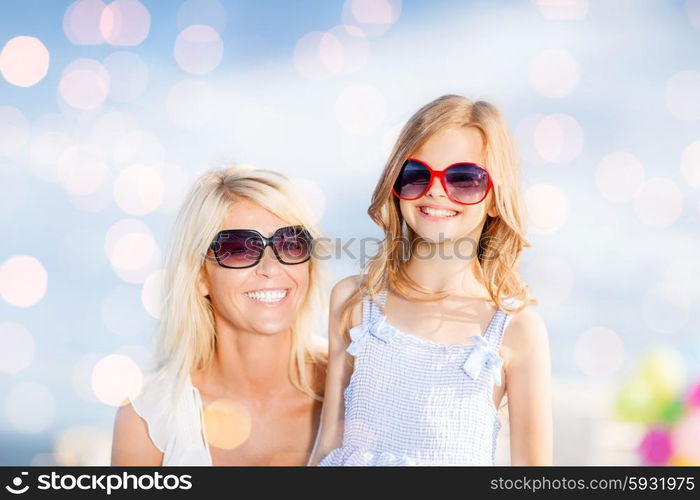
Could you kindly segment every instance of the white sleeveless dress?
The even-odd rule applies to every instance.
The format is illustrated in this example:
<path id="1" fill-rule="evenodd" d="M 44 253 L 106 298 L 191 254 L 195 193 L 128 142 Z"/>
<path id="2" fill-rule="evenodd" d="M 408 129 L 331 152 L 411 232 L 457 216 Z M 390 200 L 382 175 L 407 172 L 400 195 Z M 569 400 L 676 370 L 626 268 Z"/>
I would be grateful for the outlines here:
<path id="1" fill-rule="evenodd" d="M 164 455 L 162 466 L 199 465 L 212 465 L 210 450 L 204 433 L 203 418 L 203 406 L 200 393 L 188 377 L 183 389 L 176 395 L 173 394 L 173 382 L 156 373 L 147 376 L 140 394 L 129 401 L 138 415 L 146 421 L 150 438 L 153 443 Z M 179 401 L 179 405 L 174 405 L 174 396 Z"/>
<path id="2" fill-rule="evenodd" d="M 380 306 L 368 298 L 364 298 L 362 323 L 350 330 L 351 343 L 346 351 L 355 357 L 353 373 L 344 394 L 345 408 L 344 434 L 341 447 L 333 449 L 318 465 L 494 465 L 498 433 L 501 426 L 493 400 L 493 386 L 501 384 L 502 357 L 498 354 L 504 331 L 513 316 L 500 309 L 493 316 L 484 335 L 471 336 L 472 343 L 442 344 L 404 333 L 387 323 L 383 310 L 387 294 L 385 289 L 378 297 Z M 509 303 L 519 303 L 514 299 L 509 299 Z"/>

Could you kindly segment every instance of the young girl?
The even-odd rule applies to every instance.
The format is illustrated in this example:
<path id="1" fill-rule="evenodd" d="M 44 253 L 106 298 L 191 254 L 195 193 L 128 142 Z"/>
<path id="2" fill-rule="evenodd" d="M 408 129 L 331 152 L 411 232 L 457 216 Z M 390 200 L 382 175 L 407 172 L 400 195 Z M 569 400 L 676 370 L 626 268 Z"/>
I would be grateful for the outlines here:
<path id="1" fill-rule="evenodd" d="M 500 423 L 497 410 L 505 394 L 508 399 L 511 465 L 546 465 L 552 462 L 552 425 L 550 395 L 550 362 L 546 327 L 529 305 L 535 304 L 516 272 L 520 254 L 525 245 L 522 201 L 515 147 L 504 118 L 492 104 L 448 94 L 424 106 L 405 124 L 374 193 L 368 213 L 386 234 L 383 243 L 364 275 L 345 278 L 332 289 L 329 325 L 329 363 L 320 431 L 310 465 L 494 465 Z"/>

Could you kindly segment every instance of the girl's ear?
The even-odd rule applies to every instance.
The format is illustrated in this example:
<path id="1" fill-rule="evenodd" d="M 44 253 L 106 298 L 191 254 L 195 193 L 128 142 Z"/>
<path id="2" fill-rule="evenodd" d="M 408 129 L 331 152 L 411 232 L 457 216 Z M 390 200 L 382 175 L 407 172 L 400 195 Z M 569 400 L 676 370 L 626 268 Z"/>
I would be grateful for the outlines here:
<path id="1" fill-rule="evenodd" d="M 492 198 L 489 207 L 487 211 L 487 215 L 491 217 L 496 217 L 498 214 L 497 207 L 496 209 L 495 203 Z"/>

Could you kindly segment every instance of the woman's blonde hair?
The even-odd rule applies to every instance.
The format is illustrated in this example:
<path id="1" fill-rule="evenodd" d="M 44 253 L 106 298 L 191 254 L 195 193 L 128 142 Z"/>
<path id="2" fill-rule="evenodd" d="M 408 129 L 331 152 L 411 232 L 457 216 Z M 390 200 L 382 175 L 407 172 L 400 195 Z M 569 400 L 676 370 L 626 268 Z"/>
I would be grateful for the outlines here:
<path id="1" fill-rule="evenodd" d="M 477 247 L 477 268 L 492 300 L 504 311 L 514 313 L 537 302 L 529 296 L 527 287 L 521 282 L 517 268 L 522 248 L 530 246 L 524 236 L 524 208 L 520 191 L 520 178 L 516 147 L 504 118 L 495 106 L 485 101 L 476 101 L 457 95 L 444 95 L 425 105 L 414 114 L 404 126 L 386 164 L 373 194 L 368 214 L 384 232 L 384 238 L 379 247 L 378 253 L 369 260 L 364 271 L 366 278 L 344 306 L 340 320 L 341 330 L 346 336 L 350 323 L 351 310 L 362 300 L 365 293 L 373 300 L 388 285 L 398 294 L 408 299 L 420 301 L 438 300 L 445 297 L 448 291 L 433 292 L 432 298 L 420 297 L 410 291 L 430 292 L 410 278 L 405 271 L 405 247 L 412 248 L 417 235 L 405 222 L 401 214 L 399 201 L 392 193 L 392 188 L 404 162 L 432 136 L 441 130 L 452 127 L 472 127 L 480 131 L 485 145 L 485 166 L 493 180 L 495 205 L 498 212 L 496 217 L 487 216 Z M 518 299 L 519 303 L 508 303 L 509 298 Z"/>
<path id="2" fill-rule="evenodd" d="M 192 370 L 204 368 L 211 362 L 215 351 L 216 333 L 211 301 L 199 293 L 199 284 L 203 278 L 205 260 L 212 241 L 222 224 L 232 204 L 243 199 L 252 201 L 293 225 L 303 225 L 315 239 L 322 237 L 313 213 L 285 176 L 268 170 L 233 166 L 228 168 L 210 170 L 201 175 L 187 196 L 176 218 L 166 259 L 163 283 L 161 318 L 158 330 L 156 350 L 157 376 L 164 377 L 172 383 L 174 394 L 179 394 Z M 314 255 L 318 255 L 315 248 L 309 263 L 309 287 L 291 328 L 292 346 L 289 363 L 289 377 L 295 386 L 317 400 L 323 398 L 312 389 L 306 367 L 307 362 L 324 365 L 327 361 L 320 334 L 326 300 L 325 271 Z"/>

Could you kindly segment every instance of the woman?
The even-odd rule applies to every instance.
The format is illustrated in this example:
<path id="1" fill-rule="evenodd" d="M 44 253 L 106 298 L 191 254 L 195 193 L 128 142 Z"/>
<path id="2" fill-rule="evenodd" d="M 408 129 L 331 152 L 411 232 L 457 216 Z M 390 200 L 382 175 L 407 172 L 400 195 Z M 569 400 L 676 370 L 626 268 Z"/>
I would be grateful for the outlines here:
<path id="1" fill-rule="evenodd" d="M 146 382 L 139 396 L 120 408 L 116 416 L 112 454 L 112 465 L 304 465 L 308 460 L 318 426 L 325 374 L 325 348 L 316 342 L 317 321 L 323 313 L 323 275 L 311 241 L 320 236 L 313 214 L 295 193 L 285 177 L 270 171 L 237 167 L 205 172 L 190 192 L 177 218 L 165 271 L 162 314 L 157 344 L 157 370 Z"/>

